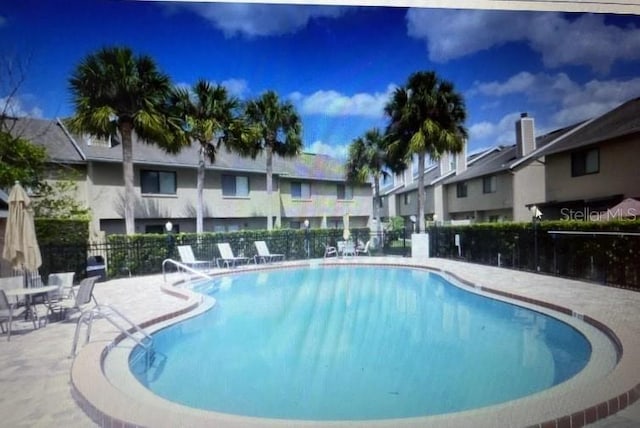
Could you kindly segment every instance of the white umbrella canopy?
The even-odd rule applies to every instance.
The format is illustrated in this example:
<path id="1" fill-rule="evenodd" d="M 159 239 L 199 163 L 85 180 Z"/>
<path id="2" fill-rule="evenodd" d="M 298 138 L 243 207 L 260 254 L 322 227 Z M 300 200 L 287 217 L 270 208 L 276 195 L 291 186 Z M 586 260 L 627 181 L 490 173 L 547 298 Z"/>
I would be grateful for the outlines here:
<path id="1" fill-rule="evenodd" d="M 349 228 L 349 215 L 347 212 L 343 217 L 343 225 L 344 229 L 343 232 L 343 236 L 344 240 L 349 240 L 351 235 Z"/>
<path id="2" fill-rule="evenodd" d="M 6 225 L 4 249 L 2 254 L 3 258 L 9 261 L 15 270 L 35 271 L 41 266 L 42 262 L 41 255 L 35 231 L 33 212 L 31 208 L 31 201 L 23 187 L 17 181 L 11 190 L 8 201 L 9 207 L 9 212 Z"/>

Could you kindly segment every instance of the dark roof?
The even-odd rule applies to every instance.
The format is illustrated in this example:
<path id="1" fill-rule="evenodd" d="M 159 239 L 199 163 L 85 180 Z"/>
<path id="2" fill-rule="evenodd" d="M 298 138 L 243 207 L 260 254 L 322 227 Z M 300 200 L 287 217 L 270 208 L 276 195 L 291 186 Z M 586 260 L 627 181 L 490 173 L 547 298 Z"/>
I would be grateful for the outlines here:
<path id="1" fill-rule="evenodd" d="M 118 141 L 111 145 L 102 140 L 93 138 L 89 140 L 79 135 L 71 135 L 58 120 L 22 118 L 16 120 L 13 133 L 46 148 L 50 158 L 53 162 L 83 163 L 88 161 L 122 163 L 122 150 Z M 329 156 L 304 153 L 294 158 L 274 157 L 273 172 L 277 175 L 284 175 L 302 179 L 311 179 L 344 181 L 345 177 L 344 163 Z M 169 154 L 157 146 L 139 141 L 134 137 L 133 150 L 134 164 L 198 168 L 198 145 L 183 148 L 178 154 Z M 263 153 L 254 158 L 244 158 L 221 147 L 217 154 L 215 164 L 206 163 L 208 169 L 266 173 L 266 159 Z"/>
<path id="2" fill-rule="evenodd" d="M 445 181 L 446 184 L 459 182 L 475 178 L 498 173 L 512 169 L 528 159 L 540 157 L 539 153 L 543 148 L 564 135 L 577 128 L 582 123 L 578 123 L 570 126 L 552 131 L 536 138 L 536 145 L 537 149 L 526 156 L 518 158 L 517 153 L 516 145 L 506 146 L 500 146 L 496 152 L 488 155 L 469 166 L 465 171 Z"/>
<path id="3" fill-rule="evenodd" d="M 59 122 L 55 120 L 31 118 L 16 118 L 9 125 L 11 134 L 16 137 L 23 138 L 31 142 L 46 147 L 50 161 L 72 163 L 85 162 L 81 154 L 71 142 L 68 135 Z"/>
<path id="4" fill-rule="evenodd" d="M 429 185 L 435 180 L 440 177 L 440 166 L 437 162 L 436 165 L 426 169 L 425 171 L 424 180 L 425 186 Z M 412 191 L 417 189 L 418 187 L 417 179 L 415 177 L 414 180 L 409 184 L 399 189 L 398 193 L 400 194 Z"/>
<path id="5" fill-rule="evenodd" d="M 495 152 L 488 155 L 484 158 L 479 160 L 471 165 L 469 165 L 465 171 L 450 178 L 443 182 L 447 184 L 463 181 L 473 178 L 496 173 L 502 171 L 509 169 L 512 162 L 517 159 L 516 154 L 516 147 L 514 144 L 513 146 L 501 147 Z"/>
<path id="6" fill-rule="evenodd" d="M 636 98 L 622 104 L 616 108 L 586 123 L 582 128 L 571 134 L 539 153 L 542 156 L 572 150 L 634 133 L 640 132 L 640 98 Z"/>

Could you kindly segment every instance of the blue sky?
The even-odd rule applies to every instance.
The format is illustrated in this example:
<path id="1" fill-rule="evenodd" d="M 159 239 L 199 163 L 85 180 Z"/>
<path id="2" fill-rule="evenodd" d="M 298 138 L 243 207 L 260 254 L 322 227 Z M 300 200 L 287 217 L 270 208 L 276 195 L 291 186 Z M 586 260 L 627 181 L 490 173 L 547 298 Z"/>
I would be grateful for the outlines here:
<path id="1" fill-rule="evenodd" d="M 452 83 L 463 94 L 468 110 L 469 149 L 473 151 L 488 146 L 514 143 L 514 122 L 522 111 L 534 116 L 538 135 L 602 113 L 640 94 L 640 18 L 632 15 L 568 14 L 553 12 L 522 12 L 393 8 L 377 7 L 335 7 L 225 3 L 187 3 L 86 0 L 11 0 L 0 3 L 0 53 L 4 67 L 11 61 L 28 62 L 22 83 L 9 108 L 14 114 L 47 117 L 63 117 L 74 114 L 67 80 L 78 63 L 88 54 L 104 46 L 127 45 L 136 52 L 151 55 L 176 84 L 190 84 L 200 77 L 226 85 L 233 94 L 247 100 L 267 90 L 275 90 L 280 96 L 293 102 L 302 118 L 305 150 L 342 156 L 350 142 L 372 127 L 385 128 L 383 107 L 394 88 L 405 83 L 412 71 L 433 70 Z M 13 82 L 0 72 L 0 105 L 5 103 Z"/>

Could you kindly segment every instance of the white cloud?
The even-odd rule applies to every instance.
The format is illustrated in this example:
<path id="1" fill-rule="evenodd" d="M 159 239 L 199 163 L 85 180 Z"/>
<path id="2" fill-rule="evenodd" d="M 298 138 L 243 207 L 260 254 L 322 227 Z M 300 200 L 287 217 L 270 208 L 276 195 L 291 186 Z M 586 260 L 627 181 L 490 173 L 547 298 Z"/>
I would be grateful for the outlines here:
<path id="1" fill-rule="evenodd" d="M 498 144 L 510 145 L 515 143 L 515 123 L 521 114 L 513 112 L 504 116 L 496 123 L 485 121 L 473 124 L 469 128 L 469 141 L 475 145 L 479 144 L 491 146 Z"/>
<path id="2" fill-rule="evenodd" d="M 22 117 L 43 118 L 43 110 L 36 106 L 30 107 L 25 105 L 19 98 L 13 97 L 4 97 L 0 99 L 0 113 L 15 117 Z"/>
<path id="3" fill-rule="evenodd" d="M 534 74 L 529 72 L 523 71 L 512 76 L 503 82 L 496 81 L 488 82 L 475 82 L 472 88 L 468 93 L 469 96 L 474 96 L 478 94 L 487 96 L 500 97 L 517 94 L 524 94 L 533 100 L 550 102 L 564 99 L 567 95 L 580 90 L 580 86 L 571 80 L 569 76 L 564 73 L 551 74 L 543 73 Z"/>
<path id="4" fill-rule="evenodd" d="M 606 73 L 615 61 L 640 59 L 640 31 L 634 24 L 623 28 L 606 24 L 603 15 L 580 15 L 575 19 L 569 18 L 562 14 L 549 12 L 525 12 L 469 10 L 410 9 L 406 15 L 408 35 L 412 37 L 424 40 L 427 45 L 430 59 L 436 62 L 445 62 L 510 42 L 526 42 L 530 48 L 539 53 L 545 66 L 551 68 L 567 65 L 585 65 L 600 73 Z"/>
<path id="5" fill-rule="evenodd" d="M 367 93 L 359 93 L 352 95 L 346 95 L 334 90 L 320 90 L 310 95 L 306 95 L 296 92 L 289 95 L 289 99 L 298 104 L 302 114 L 318 114 L 330 116 L 357 116 L 380 117 L 383 115 L 384 107 L 396 86 L 390 83 L 385 92 Z"/>
<path id="6" fill-rule="evenodd" d="M 541 107 L 540 110 L 550 111 L 548 121 L 550 126 L 566 126 L 599 115 L 632 98 L 640 95 L 640 78 L 625 80 L 592 80 L 582 85 L 574 81 L 564 73 L 550 74 L 543 73 L 533 74 L 526 72 L 521 72 L 502 82 L 476 82 L 469 92 L 471 96 L 482 95 L 492 97 L 503 97 L 509 95 L 525 95 L 523 102 L 523 111 L 531 101 Z M 476 132 L 480 133 L 483 128 L 477 123 Z"/>
<path id="7" fill-rule="evenodd" d="M 471 140 L 480 139 L 484 139 L 492 137 L 495 131 L 496 126 L 490 122 L 484 121 L 477 123 L 473 124 L 468 130 L 469 136 Z"/>
<path id="8" fill-rule="evenodd" d="M 430 59 L 437 62 L 444 62 L 511 41 L 521 40 L 529 27 L 528 14 L 509 12 L 501 12 L 477 10 L 466 10 L 462 11 L 439 9 L 409 9 L 406 16 L 408 35 L 417 39 L 424 39 L 428 47 Z"/>
<path id="9" fill-rule="evenodd" d="M 305 27 L 310 20 L 316 18 L 335 18 L 344 14 L 348 9 L 343 7 L 286 5 L 276 4 L 216 3 L 191 3 L 185 6 L 202 16 L 223 32 L 227 38 L 237 35 L 244 35 L 249 37 L 279 35 L 293 33 Z"/>
<path id="10" fill-rule="evenodd" d="M 321 141 L 314 141 L 311 145 L 305 148 L 305 151 L 309 153 L 321 154 L 328 155 L 335 158 L 342 159 L 346 159 L 348 154 L 348 145 L 330 145 Z"/>
<path id="11" fill-rule="evenodd" d="M 228 79 L 221 82 L 221 85 L 225 87 L 230 95 L 242 98 L 248 91 L 248 84 L 246 80 L 242 79 L 238 79 L 232 78 L 233 79 Z"/>

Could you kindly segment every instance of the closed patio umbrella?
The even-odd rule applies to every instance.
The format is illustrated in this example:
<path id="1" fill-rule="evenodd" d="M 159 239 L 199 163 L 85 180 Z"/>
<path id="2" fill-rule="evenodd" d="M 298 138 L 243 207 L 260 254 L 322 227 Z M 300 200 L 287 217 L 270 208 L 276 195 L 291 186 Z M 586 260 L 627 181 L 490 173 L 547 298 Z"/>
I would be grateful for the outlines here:
<path id="1" fill-rule="evenodd" d="M 344 240 L 349 240 L 351 235 L 350 233 L 349 226 L 349 215 L 347 212 L 343 217 L 343 225 L 344 229 L 343 232 L 343 236 Z"/>
<path id="2" fill-rule="evenodd" d="M 6 225 L 4 250 L 2 256 L 11 263 L 14 269 L 27 272 L 32 271 L 36 271 L 42 263 L 41 255 L 35 231 L 33 212 L 31 208 L 31 201 L 23 187 L 17 181 L 11 190 L 8 201 L 9 207 L 9 212 Z"/>

